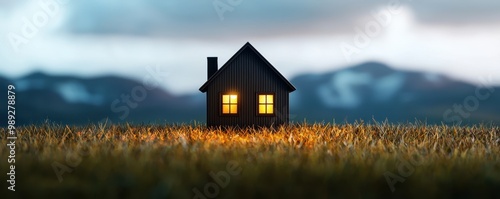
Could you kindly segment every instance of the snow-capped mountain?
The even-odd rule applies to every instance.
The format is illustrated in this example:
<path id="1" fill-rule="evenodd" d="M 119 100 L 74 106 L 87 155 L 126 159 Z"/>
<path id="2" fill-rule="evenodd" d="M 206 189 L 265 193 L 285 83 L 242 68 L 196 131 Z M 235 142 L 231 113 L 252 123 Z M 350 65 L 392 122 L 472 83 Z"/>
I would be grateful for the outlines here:
<path id="1" fill-rule="evenodd" d="M 323 74 L 309 74 L 296 77 L 291 82 L 299 89 L 293 94 L 292 113 L 294 109 L 298 118 L 316 121 L 346 120 L 351 121 L 357 119 L 372 120 L 372 118 L 397 122 L 412 122 L 416 119 L 423 120 L 433 123 L 458 123 L 456 119 L 448 119 L 460 113 L 454 109 L 456 105 L 468 108 L 464 103 L 471 103 L 467 99 L 474 98 L 478 89 L 490 96 L 481 100 L 477 100 L 478 107 L 473 110 L 463 110 L 468 114 L 460 114 L 461 122 L 500 121 L 500 93 L 494 88 L 487 89 L 454 80 L 442 75 L 407 71 L 394 70 L 383 64 L 374 62 L 370 62 L 348 68 Z M 450 109 L 453 113 L 448 113 Z"/>
<path id="2" fill-rule="evenodd" d="M 395 70 L 381 63 L 371 62 L 352 67 L 320 74 L 303 74 L 291 79 L 297 90 L 290 95 L 291 121 L 328 122 L 350 122 L 360 119 L 367 121 L 386 119 L 391 122 L 412 122 L 416 120 L 440 124 L 489 122 L 500 123 L 500 87 L 491 87 L 483 88 L 454 80 L 442 75 L 417 72 Z M 40 73 L 34 73 L 23 77 L 11 80 L 0 77 L 0 89 L 5 89 L 7 84 L 12 83 L 16 86 L 16 119 L 19 124 L 39 123 L 47 120 L 67 124 L 84 124 L 101 121 L 107 118 L 112 122 L 146 122 L 165 123 L 180 122 L 205 121 L 205 97 L 195 89 L 191 95 L 177 96 L 159 88 L 149 88 L 141 83 L 120 77 L 108 76 L 89 78 L 82 78 L 70 76 L 53 76 Z M 0 106 L 0 111 L 5 111 L 5 107 Z"/>

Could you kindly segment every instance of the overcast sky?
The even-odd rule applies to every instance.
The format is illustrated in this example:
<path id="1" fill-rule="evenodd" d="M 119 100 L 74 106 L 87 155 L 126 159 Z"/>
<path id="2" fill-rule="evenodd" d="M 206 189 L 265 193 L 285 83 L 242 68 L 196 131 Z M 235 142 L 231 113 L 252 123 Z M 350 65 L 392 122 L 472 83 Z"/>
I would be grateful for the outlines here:
<path id="1" fill-rule="evenodd" d="M 500 1 L 490 0 L 441 0 L 396 1 L 380 0 L 369 1 L 285 0 L 188 0 L 152 1 L 87 0 L 83 1 L 67 0 L 18 1 L 0 0 L 0 74 L 10 77 L 17 77 L 36 71 L 52 74 L 69 74 L 87 77 L 102 75 L 120 75 L 140 80 L 148 74 L 146 67 L 157 65 L 169 75 L 163 86 L 176 93 L 194 93 L 206 79 L 206 56 L 217 56 L 221 66 L 248 40 L 288 79 L 302 73 L 313 73 L 329 71 L 368 61 L 380 61 L 394 68 L 438 73 L 476 84 L 483 79 L 492 79 L 492 84 L 500 84 Z"/>

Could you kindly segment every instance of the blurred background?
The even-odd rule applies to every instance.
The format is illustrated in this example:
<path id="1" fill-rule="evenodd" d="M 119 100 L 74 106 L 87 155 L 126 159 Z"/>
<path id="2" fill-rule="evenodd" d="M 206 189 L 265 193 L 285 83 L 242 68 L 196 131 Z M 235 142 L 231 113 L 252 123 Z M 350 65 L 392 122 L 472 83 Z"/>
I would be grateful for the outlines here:
<path id="1" fill-rule="evenodd" d="M 219 56 L 219 67 L 248 41 L 298 88 L 291 95 L 291 120 L 313 122 L 351 122 L 357 120 L 387 120 L 394 123 L 420 121 L 438 124 L 500 123 L 500 2 L 493 0 L 462 1 L 442 0 L 307 1 L 291 0 L 237 0 L 107 1 L 88 0 L 84 1 L 64 0 L 16 1 L 0 0 L 0 92 L 5 93 L 8 83 L 16 86 L 16 124 L 51 122 L 82 125 L 106 120 L 113 123 L 169 123 L 205 121 L 205 96 L 197 90 L 206 80 L 206 57 Z M 0 125 L 6 126 L 6 118 L 2 116 Z M 6 113 L 6 106 L 2 105 L 0 111 Z M 6 104 L 6 94 L 0 101 Z"/>

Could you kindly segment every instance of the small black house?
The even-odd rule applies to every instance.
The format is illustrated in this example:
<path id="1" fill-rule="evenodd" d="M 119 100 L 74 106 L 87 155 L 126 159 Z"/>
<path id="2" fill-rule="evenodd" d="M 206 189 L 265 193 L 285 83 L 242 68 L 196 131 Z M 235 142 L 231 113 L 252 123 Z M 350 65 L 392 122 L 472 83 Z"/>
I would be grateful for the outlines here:
<path id="1" fill-rule="evenodd" d="M 295 91 L 295 87 L 272 66 L 248 41 L 238 52 L 234 55 L 218 70 L 217 57 L 208 57 L 208 80 L 200 87 L 200 91 L 207 94 L 207 124 L 209 127 L 214 126 L 237 126 L 241 127 L 256 126 L 268 126 L 287 124 L 289 120 L 289 93 Z"/>

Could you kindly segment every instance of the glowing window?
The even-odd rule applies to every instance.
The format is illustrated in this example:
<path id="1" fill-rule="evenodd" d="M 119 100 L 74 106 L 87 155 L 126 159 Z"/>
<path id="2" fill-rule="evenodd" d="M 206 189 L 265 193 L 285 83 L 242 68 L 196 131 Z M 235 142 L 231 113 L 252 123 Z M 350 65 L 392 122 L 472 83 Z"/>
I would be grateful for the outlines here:
<path id="1" fill-rule="evenodd" d="M 238 96 L 234 94 L 223 94 L 222 97 L 222 114 L 237 114 L 237 110 Z"/>
<path id="2" fill-rule="evenodd" d="M 270 94 L 259 94 L 258 97 L 258 113 L 261 114 L 274 114 L 274 95 Z"/>

